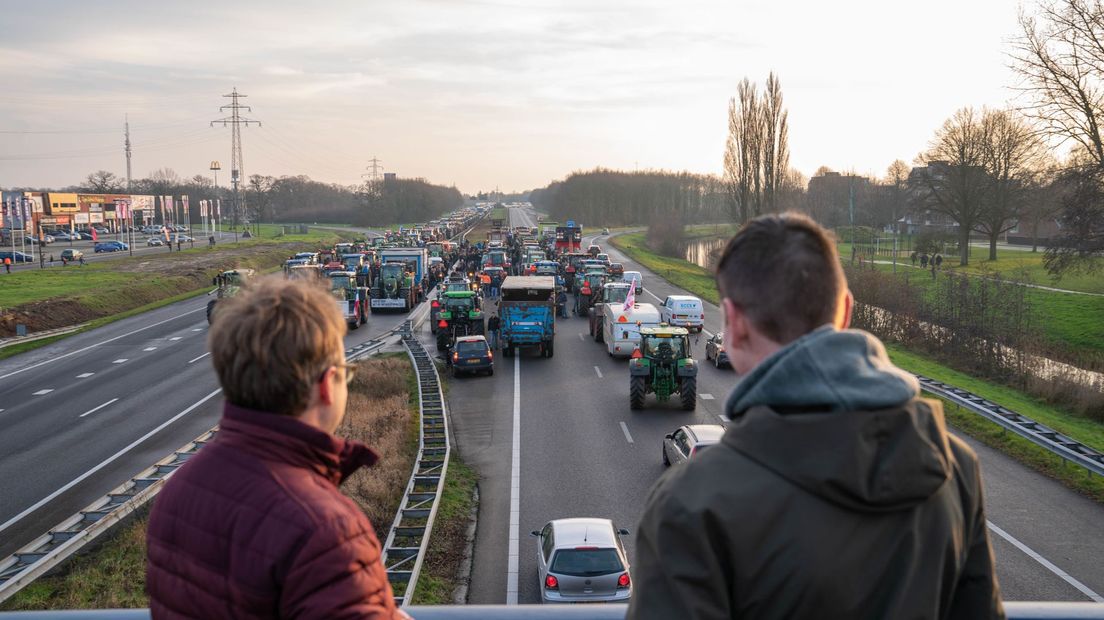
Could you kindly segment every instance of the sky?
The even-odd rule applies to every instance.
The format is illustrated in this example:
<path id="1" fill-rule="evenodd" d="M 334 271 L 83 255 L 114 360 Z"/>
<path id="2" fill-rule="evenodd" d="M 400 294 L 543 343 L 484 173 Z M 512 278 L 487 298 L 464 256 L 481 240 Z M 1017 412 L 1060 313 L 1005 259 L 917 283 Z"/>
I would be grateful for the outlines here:
<path id="1" fill-rule="evenodd" d="M 230 177 L 231 129 L 210 122 L 224 117 L 225 94 L 236 88 L 260 125 L 242 129 L 245 174 L 296 175 L 347 185 L 361 182 L 373 156 L 390 172 L 456 186 L 464 192 L 530 189 L 593 167 L 721 173 L 729 101 L 744 76 L 762 85 L 770 71 L 778 73 L 789 113 L 791 165 L 808 176 L 821 166 L 881 177 L 894 159 L 912 162 L 945 119 L 963 106 L 1005 106 L 1016 101 L 1009 52 L 1019 27 L 1015 0 L 842 1 L 458 0 L 370 0 L 187 2 L 40 0 L 4 10 L 0 60 L 0 187 L 58 187 L 77 183 L 95 169 L 124 175 L 123 118 L 130 118 L 134 179 L 168 167 L 184 177 L 207 174 L 211 160 L 222 161 L 221 185 Z"/>

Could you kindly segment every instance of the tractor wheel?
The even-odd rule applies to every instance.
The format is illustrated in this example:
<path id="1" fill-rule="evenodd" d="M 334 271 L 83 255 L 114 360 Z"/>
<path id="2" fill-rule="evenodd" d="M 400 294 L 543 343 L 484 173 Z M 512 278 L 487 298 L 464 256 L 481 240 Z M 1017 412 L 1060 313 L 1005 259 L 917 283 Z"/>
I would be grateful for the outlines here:
<path id="1" fill-rule="evenodd" d="M 546 343 L 545 348 L 546 358 L 552 358 L 554 354 L 554 342 L 550 340 Z"/>
<path id="2" fill-rule="evenodd" d="M 604 322 L 595 325 L 595 341 L 600 343 L 604 343 Z"/>
<path id="3" fill-rule="evenodd" d="M 504 342 L 503 345 L 503 353 L 505 357 L 511 357 L 514 355 L 514 351 L 508 342 Z"/>
<path id="4" fill-rule="evenodd" d="M 639 410 L 644 408 L 646 386 L 644 377 L 630 377 L 630 408 L 633 410 Z"/>
<path id="5" fill-rule="evenodd" d="M 216 304 L 216 300 L 212 300 L 208 302 L 206 309 L 206 315 L 209 325 L 212 320 L 212 313 Z"/>
<path id="6" fill-rule="evenodd" d="M 359 326 L 359 321 L 354 319 L 355 320 L 349 321 L 347 323 L 349 330 L 356 330 Z"/>
<path id="7" fill-rule="evenodd" d="M 695 410 L 697 398 L 696 383 L 696 377 L 689 377 L 682 380 L 680 391 L 680 397 L 683 410 L 690 411 Z"/>
<path id="8" fill-rule="evenodd" d="M 662 449 L 662 460 L 665 467 L 670 467 L 671 464 L 668 456 L 666 452 L 665 445 Z"/>

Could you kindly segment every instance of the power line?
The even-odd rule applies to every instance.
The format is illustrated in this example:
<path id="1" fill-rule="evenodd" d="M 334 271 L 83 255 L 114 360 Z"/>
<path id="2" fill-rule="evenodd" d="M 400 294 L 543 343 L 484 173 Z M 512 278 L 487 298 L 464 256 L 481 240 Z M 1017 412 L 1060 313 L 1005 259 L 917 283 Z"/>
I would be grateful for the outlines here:
<path id="1" fill-rule="evenodd" d="M 233 224 L 236 230 L 240 211 L 244 206 L 240 191 L 240 181 L 244 173 L 241 140 L 241 127 L 252 123 L 261 126 L 259 121 L 246 118 L 241 115 L 242 110 L 252 112 L 251 107 L 239 103 L 239 99 L 247 97 L 247 95 L 239 94 L 234 86 L 232 93 L 222 96 L 231 99 L 231 103 L 220 107 L 220 111 L 230 110 L 231 115 L 211 122 L 211 127 L 220 122 L 225 128 L 228 124 L 232 129 L 231 180 L 234 194 L 233 215 Z"/>

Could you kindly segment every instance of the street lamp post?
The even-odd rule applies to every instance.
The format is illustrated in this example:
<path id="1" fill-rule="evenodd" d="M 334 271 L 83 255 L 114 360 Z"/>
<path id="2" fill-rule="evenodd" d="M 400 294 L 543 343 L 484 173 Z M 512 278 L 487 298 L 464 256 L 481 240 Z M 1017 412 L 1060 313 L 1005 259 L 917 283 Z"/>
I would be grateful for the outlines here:
<path id="1" fill-rule="evenodd" d="M 219 191 L 217 181 L 217 173 L 221 168 L 220 161 L 214 160 L 210 162 L 210 169 L 213 173 L 214 177 L 214 187 L 216 200 L 219 200 Z M 219 231 L 219 238 L 222 239 L 222 233 L 220 225 L 222 221 L 218 221 L 216 225 Z"/>

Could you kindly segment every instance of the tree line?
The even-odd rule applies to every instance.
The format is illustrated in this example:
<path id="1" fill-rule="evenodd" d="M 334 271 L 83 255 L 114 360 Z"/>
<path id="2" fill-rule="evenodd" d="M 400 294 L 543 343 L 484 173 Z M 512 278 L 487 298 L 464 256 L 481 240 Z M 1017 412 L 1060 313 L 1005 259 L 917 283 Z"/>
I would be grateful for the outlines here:
<path id="1" fill-rule="evenodd" d="M 463 196 L 456 188 L 432 184 L 424 179 L 392 178 L 351 186 L 315 181 L 304 175 L 276 177 L 254 174 L 241 187 L 244 218 L 252 222 L 311 222 L 344 223 L 360 226 L 373 226 L 428 221 L 463 205 Z M 125 181 L 113 173 L 101 170 L 91 173 L 78 186 L 68 187 L 65 191 L 108 194 L 113 193 L 188 196 L 193 219 L 199 220 L 199 200 L 221 199 L 224 221 L 229 222 L 232 191 L 227 185 L 216 188 L 212 178 L 200 175 L 185 179 L 169 168 L 162 168 L 147 177 L 132 181 L 128 191 Z"/>

